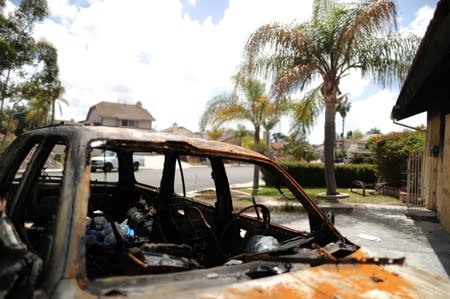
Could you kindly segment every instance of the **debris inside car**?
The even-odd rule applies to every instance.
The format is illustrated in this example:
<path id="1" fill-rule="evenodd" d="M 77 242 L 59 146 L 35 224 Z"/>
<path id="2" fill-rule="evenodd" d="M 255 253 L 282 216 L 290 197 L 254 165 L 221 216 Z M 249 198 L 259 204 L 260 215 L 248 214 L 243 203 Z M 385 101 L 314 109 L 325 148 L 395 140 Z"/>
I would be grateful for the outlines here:
<path id="1" fill-rule="evenodd" d="M 22 290 L 30 290 L 23 297 L 75 298 L 96 296 L 161 297 L 211 297 L 222 293 L 243 295 L 232 290 L 249 288 L 248 295 L 260 286 L 282 290 L 287 288 L 302 298 L 318 288 L 314 285 L 338 284 L 322 291 L 328 296 L 337 297 L 336 289 L 343 288 L 349 277 L 344 276 L 345 270 L 350 269 L 362 277 L 360 281 L 352 281 L 352 288 L 346 288 L 346 294 L 362 296 L 374 288 L 388 294 L 396 284 L 395 295 L 428 294 L 426 288 L 411 288 L 407 275 L 403 278 L 383 265 L 403 265 L 403 259 L 366 258 L 359 248 L 340 234 L 333 225 L 334 217 L 319 209 L 290 175 L 276 163 L 260 154 L 234 145 L 143 130 L 81 126 L 55 126 L 25 133 L 12 144 L 0 160 L 0 197 L 6 199 L 1 221 L 2 258 L 0 295 L 12 296 Z M 294 214 L 296 220 L 304 219 L 310 226 L 292 228 L 275 223 L 278 215 L 268 206 L 257 201 L 245 186 L 252 181 L 255 167 L 265 179 L 270 179 L 275 188 L 302 207 L 304 212 Z M 118 161 L 117 172 L 93 172 L 90 165 L 93 151 L 112 152 Z M 10 228 L 14 228 L 19 250 L 4 251 L 5 236 L 11 239 Z M 63 161 L 62 169 L 47 169 L 48 160 L 56 155 Z M 145 160 L 139 172 L 135 172 L 135 154 Z M 24 269 L 13 266 L 11 261 L 25 258 Z M 449 281 L 432 280 L 434 285 L 445 286 Z M 300 283 L 302 277 L 310 277 L 311 284 Z M 275 286 L 277 281 L 283 281 L 283 286 Z M 331 268 L 326 264 L 335 264 L 338 268 Z M 341 277 L 337 284 L 333 277 Z"/>

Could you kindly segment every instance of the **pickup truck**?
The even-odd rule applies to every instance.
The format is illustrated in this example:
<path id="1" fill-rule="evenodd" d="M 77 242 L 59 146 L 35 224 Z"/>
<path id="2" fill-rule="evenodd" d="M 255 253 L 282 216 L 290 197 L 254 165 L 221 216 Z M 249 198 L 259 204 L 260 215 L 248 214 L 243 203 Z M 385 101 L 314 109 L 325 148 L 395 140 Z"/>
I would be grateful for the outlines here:
<path id="1" fill-rule="evenodd" d="M 94 172 L 98 169 L 103 170 L 110 173 L 114 169 L 118 169 L 118 162 L 117 153 L 113 151 L 105 150 L 101 155 L 97 156 L 91 158 L 91 171 Z M 138 171 L 140 166 L 144 165 L 144 158 L 140 156 L 133 155 L 133 165 L 134 171 Z"/>

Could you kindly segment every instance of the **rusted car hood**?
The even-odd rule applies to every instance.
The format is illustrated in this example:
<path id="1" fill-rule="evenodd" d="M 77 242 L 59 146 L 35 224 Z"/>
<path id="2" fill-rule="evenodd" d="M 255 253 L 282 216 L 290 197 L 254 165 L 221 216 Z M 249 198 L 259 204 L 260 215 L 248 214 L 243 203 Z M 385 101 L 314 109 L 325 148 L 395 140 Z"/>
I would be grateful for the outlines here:
<path id="1" fill-rule="evenodd" d="M 207 275 L 201 283 L 203 287 L 196 286 L 196 281 L 186 284 L 180 281 L 175 281 L 162 285 L 155 286 L 151 284 L 144 285 L 137 279 L 133 285 L 122 288 L 104 290 L 105 298 L 114 294 L 116 298 L 227 298 L 231 299 L 236 298 L 447 298 L 450 293 L 450 280 L 406 265 L 401 266 L 397 265 L 381 266 L 373 264 L 326 264 L 320 266 L 255 280 L 229 284 L 226 275 Z M 351 257 L 362 258 L 362 254 L 360 249 Z"/>
<path id="2" fill-rule="evenodd" d="M 329 264 L 305 270 L 250 282 L 245 284 L 239 284 L 220 290 L 206 290 L 194 295 L 202 298 L 447 298 L 450 293 L 449 281 L 407 266 L 392 266 L 382 267 L 375 265 L 333 265 Z"/>

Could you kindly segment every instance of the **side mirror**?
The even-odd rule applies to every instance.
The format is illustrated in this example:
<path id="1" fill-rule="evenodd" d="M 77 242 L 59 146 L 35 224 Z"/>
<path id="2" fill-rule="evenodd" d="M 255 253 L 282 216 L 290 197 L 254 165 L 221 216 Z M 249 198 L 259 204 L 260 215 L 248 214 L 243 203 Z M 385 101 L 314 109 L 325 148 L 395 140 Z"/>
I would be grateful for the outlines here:
<path id="1" fill-rule="evenodd" d="M 327 222 L 329 222 L 333 224 L 334 226 L 335 222 L 335 216 L 333 212 L 332 211 L 328 211 L 326 215 L 327 215 Z"/>

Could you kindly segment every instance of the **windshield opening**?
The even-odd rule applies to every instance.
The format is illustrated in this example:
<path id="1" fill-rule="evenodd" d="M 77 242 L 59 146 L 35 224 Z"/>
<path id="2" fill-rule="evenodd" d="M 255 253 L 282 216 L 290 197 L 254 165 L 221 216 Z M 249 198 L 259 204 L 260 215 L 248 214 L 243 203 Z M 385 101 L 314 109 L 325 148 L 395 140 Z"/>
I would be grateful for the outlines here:
<path id="1" fill-rule="evenodd" d="M 261 254 L 288 255 L 305 258 L 318 258 L 323 256 L 317 248 L 337 244 L 338 238 L 329 231 L 311 232 L 307 210 L 298 199 L 298 194 L 283 176 L 272 167 L 222 157 L 195 155 L 164 150 L 160 151 L 153 149 L 147 152 L 139 147 L 139 156 L 143 157 L 142 165 L 134 175 L 137 180 L 130 182 L 127 178 L 133 171 L 133 165 L 136 152 L 129 150 L 121 144 L 121 149 L 108 148 L 103 154 L 116 157 L 121 162 L 116 182 L 91 180 L 88 216 L 86 223 L 86 265 L 88 277 L 92 279 L 115 276 L 170 273 L 205 269 L 221 266 L 234 266 L 259 261 Z M 338 244 L 328 249 L 332 254 L 341 250 Z M 254 187 L 255 165 L 257 169 L 258 189 Z M 249 279 L 253 279 L 255 274 L 248 274 Z"/>

